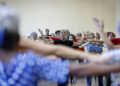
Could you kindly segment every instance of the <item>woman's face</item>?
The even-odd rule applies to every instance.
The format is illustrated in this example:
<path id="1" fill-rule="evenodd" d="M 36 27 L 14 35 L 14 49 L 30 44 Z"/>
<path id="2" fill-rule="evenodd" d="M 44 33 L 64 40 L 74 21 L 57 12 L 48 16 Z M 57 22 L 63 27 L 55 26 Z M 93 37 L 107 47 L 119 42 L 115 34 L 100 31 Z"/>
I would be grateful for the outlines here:
<path id="1" fill-rule="evenodd" d="M 62 30 L 60 34 L 61 41 L 62 40 L 66 40 L 67 37 L 66 32 L 65 30 Z"/>
<path id="2" fill-rule="evenodd" d="M 97 33 L 96 36 L 96 40 L 100 40 L 100 34 Z"/>
<path id="3" fill-rule="evenodd" d="M 112 34 L 110 34 L 108 38 L 111 39 L 115 38 L 116 37 Z"/>
<path id="4" fill-rule="evenodd" d="M 73 36 L 69 36 L 69 40 L 72 41 L 74 41 Z"/>
<path id="5" fill-rule="evenodd" d="M 82 34 L 81 33 L 77 33 L 76 36 L 77 38 L 81 38 L 82 36 Z"/>
<path id="6" fill-rule="evenodd" d="M 95 39 L 95 36 L 92 32 L 89 37 L 91 38 L 89 39 Z"/>

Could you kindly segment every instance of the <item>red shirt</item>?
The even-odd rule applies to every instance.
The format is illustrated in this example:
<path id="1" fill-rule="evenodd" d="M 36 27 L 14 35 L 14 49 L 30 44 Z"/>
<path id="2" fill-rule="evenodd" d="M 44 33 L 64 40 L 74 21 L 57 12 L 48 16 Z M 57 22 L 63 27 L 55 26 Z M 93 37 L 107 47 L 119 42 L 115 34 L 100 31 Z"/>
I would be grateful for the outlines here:
<path id="1" fill-rule="evenodd" d="M 111 39 L 112 43 L 115 45 L 120 45 L 120 38 L 113 38 L 115 39 Z"/>
<path id="2" fill-rule="evenodd" d="M 84 48 L 77 48 L 77 50 L 82 51 L 84 51 Z M 76 39 L 75 42 L 77 42 L 82 39 Z"/>
<path id="3" fill-rule="evenodd" d="M 50 37 L 52 40 L 60 40 L 60 38 Z"/>
<path id="4" fill-rule="evenodd" d="M 78 41 L 82 39 L 78 38 L 76 40 Z"/>

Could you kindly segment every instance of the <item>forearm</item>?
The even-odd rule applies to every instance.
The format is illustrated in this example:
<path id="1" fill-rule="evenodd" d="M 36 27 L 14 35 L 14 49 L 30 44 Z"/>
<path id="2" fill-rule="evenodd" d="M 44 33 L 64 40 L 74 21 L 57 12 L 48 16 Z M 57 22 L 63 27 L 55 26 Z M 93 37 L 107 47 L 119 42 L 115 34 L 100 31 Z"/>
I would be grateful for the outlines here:
<path id="1" fill-rule="evenodd" d="M 81 51 L 74 50 L 74 49 L 62 46 L 57 46 L 56 52 L 55 50 L 56 55 L 61 56 L 59 55 L 63 55 L 63 58 L 69 59 L 73 59 L 77 60 L 82 59 L 87 59 L 92 62 L 101 62 L 103 58 L 103 56 L 97 54 L 93 54 Z M 99 58 L 101 59 L 98 59 Z"/>
<path id="2" fill-rule="evenodd" d="M 120 68 L 119 64 L 82 64 L 82 63 L 79 65 L 71 65 L 70 68 L 70 75 L 74 75 L 80 77 L 86 76 L 97 75 L 103 75 L 108 74 L 112 72 L 120 72 Z"/>
<path id="3" fill-rule="evenodd" d="M 114 45 L 114 49 L 120 48 L 120 45 Z"/>
<path id="4" fill-rule="evenodd" d="M 46 43 L 47 43 L 47 41 L 44 36 L 43 33 L 40 32 L 41 36 L 42 36 L 42 40 Z"/>
<path id="5" fill-rule="evenodd" d="M 100 58 L 103 57 L 99 55 L 95 55 L 93 54 L 87 53 L 80 51 L 75 50 L 71 48 L 63 46 L 59 46 L 58 44 L 58 46 L 46 44 L 36 42 L 28 39 L 22 38 L 21 39 L 19 43 L 19 47 L 21 47 L 28 50 L 32 50 L 39 54 L 46 55 L 55 55 L 62 58 L 69 59 L 87 59 L 91 61 L 99 61 L 101 60 L 96 58 Z"/>
<path id="6" fill-rule="evenodd" d="M 88 45 L 90 42 L 88 42 L 86 43 L 81 46 L 78 47 L 81 48 L 82 48 Z"/>
<path id="7" fill-rule="evenodd" d="M 84 38 L 83 38 L 79 41 L 81 42 L 75 42 L 74 41 L 73 46 L 81 46 L 83 43 L 84 42 Z"/>
<path id="8" fill-rule="evenodd" d="M 89 40 L 90 44 L 98 45 L 99 46 L 103 46 L 103 42 L 95 41 L 90 41 Z"/>
<path id="9" fill-rule="evenodd" d="M 104 32 L 104 21 L 102 20 L 100 20 L 95 17 L 93 17 L 93 20 L 96 25 L 98 28 L 102 38 L 103 38 L 104 43 L 105 43 L 107 48 L 110 50 L 114 48 L 114 46 L 110 40 L 109 40 Z"/>
<path id="10" fill-rule="evenodd" d="M 114 48 L 114 47 L 113 43 L 109 40 L 103 30 L 100 30 L 101 37 L 102 37 L 104 42 L 106 45 L 106 47 L 110 50 Z"/>
<path id="11" fill-rule="evenodd" d="M 18 48 L 23 49 L 26 51 L 31 50 L 32 50 L 37 53 L 39 54 L 48 55 L 54 55 L 51 53 L 53 53 L 56 47 L 53 45 L 46 44 L 38 42 L 36 42 L 32 40 L 21 37 L 18 45 Z"/>
<path id="12" fill-rule="evenodd" d="M 79 44 L 81 45 L 79 45 L 80 47 L 83 43 L 85 38 L 85 36 L 80 40 Z"/>
<path id="13" fill-rule="evenodd" d="M 93 40 L 88 42 L 93 42 L 104 43 L 104 41 L 98 40 Z"/>

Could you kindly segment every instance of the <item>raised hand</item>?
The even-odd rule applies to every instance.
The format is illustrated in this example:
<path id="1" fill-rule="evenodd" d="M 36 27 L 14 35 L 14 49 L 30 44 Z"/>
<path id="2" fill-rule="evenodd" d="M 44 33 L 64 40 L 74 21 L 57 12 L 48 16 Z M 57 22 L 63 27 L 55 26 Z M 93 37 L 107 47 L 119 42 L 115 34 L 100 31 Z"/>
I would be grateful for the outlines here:
<path id="1" fill-rule="evenodd" d="M 93 17 L 93 21 L 95 24 L 99 29 L 99 30 L 103 31 L 104 25 L 104 24 L 103 20 L 100 20 L 95 17 Z"/>
<path id="2" fill-rule="evenodd" d="M 83 37 L 81 38 L 85 38 L 86 36 L 85 32 L 83 32 Z"/>
<path id="3" fill-rule="evenodd" d="M 43 31 L 39 28 L 38 30 L 41 34 L 42 35 L 43 35 Z"/>

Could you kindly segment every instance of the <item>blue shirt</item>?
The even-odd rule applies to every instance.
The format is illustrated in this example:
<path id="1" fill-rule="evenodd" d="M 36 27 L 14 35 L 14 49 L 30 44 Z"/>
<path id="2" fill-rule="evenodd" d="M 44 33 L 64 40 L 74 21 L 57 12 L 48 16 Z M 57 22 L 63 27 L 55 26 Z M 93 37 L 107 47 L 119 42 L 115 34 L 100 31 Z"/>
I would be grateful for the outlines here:
<path id="1" fill-rule="evenodd" d="M 49 80 L 55 82 L 62 83 L 66 82 L 69 72 L 69 62 L 67 60 L 63 61 L 59 60 L 54 60 L 46 58 L 43 56 L 39 56 L 33 53 L 33 52 L 29 52 L 25 54 L 19 53 L 13 58 L 15 59 L 12 59 L 8 65 L 7 65 L 0 61 L 0 86 L 35 86 L 37 85 L 37 81 L 40 79 L 44 79 Z"/>
<path id="2" fill-rule="evenodd" d="M 100 53 L 102 53 L 103 49 L 102 51 L 102 46 L 100 46 L 92 44 L 88 44 L 87 47 L 88 52 L 90 52 L 94 51 Z"/>

